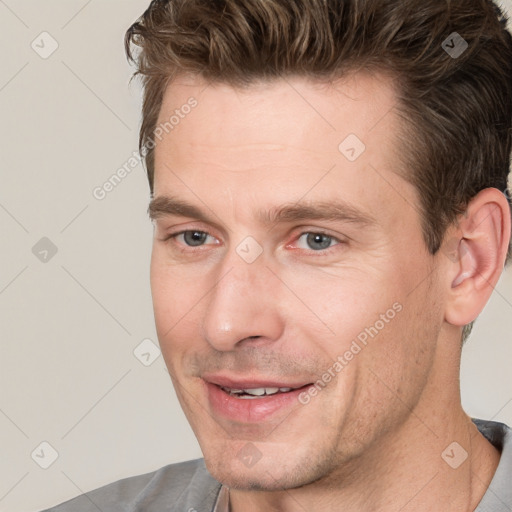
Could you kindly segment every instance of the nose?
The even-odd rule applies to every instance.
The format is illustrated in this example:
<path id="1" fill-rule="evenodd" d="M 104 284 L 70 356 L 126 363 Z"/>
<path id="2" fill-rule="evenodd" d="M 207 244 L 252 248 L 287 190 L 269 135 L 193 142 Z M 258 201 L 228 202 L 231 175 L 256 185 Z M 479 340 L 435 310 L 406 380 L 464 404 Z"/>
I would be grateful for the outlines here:
<path id="1" fill-rule="evenodd" d="M 237 346 L 249 343 L 255 345 L 270 344 L 279 339 L 283 331 L 283 320 L 279 306 L 279 288 L 280 282 L 266 266 L 262 256 L 256 261 L 250 264 L 245 261 L 235 252 L 225 258 L 220 276 L 212 291 L 207 297 L 206 310 L 203 320 L 203 330 L 204 336 L 208 343 L 218 351 L 231 351 Z"/>

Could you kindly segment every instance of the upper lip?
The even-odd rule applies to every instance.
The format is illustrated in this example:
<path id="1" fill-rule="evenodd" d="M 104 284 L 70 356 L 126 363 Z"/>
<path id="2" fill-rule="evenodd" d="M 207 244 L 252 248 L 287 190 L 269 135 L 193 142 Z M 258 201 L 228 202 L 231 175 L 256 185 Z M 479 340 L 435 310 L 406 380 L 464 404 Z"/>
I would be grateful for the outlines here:
<path id="1" fill-rule="evenodd" d="M 277 380 L 269 378 L 260 377 L 256 378 L 239 377 L 223 375 L 204 374 L 202 377 L 206 382 L 230 389 L 245 389 L 268 388 L 290 388 L 294 389 L 299 388 L 312 383 L 311 382 L 301 381 L 296 381 L 286 382 L 282 380 Z"/>

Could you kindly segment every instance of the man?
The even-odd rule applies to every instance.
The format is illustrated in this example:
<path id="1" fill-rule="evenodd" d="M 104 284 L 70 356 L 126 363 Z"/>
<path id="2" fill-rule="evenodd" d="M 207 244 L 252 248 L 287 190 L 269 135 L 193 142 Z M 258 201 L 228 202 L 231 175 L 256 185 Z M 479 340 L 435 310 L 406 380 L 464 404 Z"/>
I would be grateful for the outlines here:
<path id="1" fill-rule="evenodd" d="M 333 511 L 512 511 L 512 431 L 503 424 L 470 419 L 460 406 L 459 369 L 462 344 L 501 275 L 510 246 L 511 214 L 507 185 L 512 135 L 512 43 L 502 13 L 488 0 L 155 0 L 125 36 L 128 55 L 136 62 L 145 86 L 140 144 L 146 163 L 152 197 L 149 209 L 155 232 L 151 266 L 151 281 L 157 330 L 162 351 L 179 399 L 203 451 L 204 459 L 170 466 L 106 486 L 52 509 L 58 511 Z M 132 43 L 141 49 L 134 57 Z"/>

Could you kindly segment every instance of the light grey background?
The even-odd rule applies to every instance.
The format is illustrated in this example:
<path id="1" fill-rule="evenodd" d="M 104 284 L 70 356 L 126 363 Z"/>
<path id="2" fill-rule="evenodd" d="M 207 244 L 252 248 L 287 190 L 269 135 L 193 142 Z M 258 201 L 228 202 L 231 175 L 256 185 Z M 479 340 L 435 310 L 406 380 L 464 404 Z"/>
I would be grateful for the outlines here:
<path id="1" fill-rule="evenodd" d="M 157 352 L 149 283 L 149 264 L 152 228 L 145 214 L 150 193 L 142 166 L 130 158 L 136 153 L 141 99 L 139 85 L 127 86 L 132 71 L 124 60 L 123 33 L 148 5 L 149 0 L 0 0 L 0 43 L 2 50 L 0 73 L 0 250 L 0 511 L 27 512 L 39 510 L 115 480 L 157 469 L 163 465 L 201 456 L 198 445 L 179 407 L 161 356 Z M 512 423 L 512 343 L 512 270 L 507 270 L 464 351 L 462 375 L 463 401 L 470 415 Z M 132 172 L 102 200 L 95 199 L 92 192 L 125 164 Z M 58 248 L 54 256 L 44 242 L 37 243 L 45 236 Z M 51 56 L 47 55 L 55 43 L 59 46 Z"/>

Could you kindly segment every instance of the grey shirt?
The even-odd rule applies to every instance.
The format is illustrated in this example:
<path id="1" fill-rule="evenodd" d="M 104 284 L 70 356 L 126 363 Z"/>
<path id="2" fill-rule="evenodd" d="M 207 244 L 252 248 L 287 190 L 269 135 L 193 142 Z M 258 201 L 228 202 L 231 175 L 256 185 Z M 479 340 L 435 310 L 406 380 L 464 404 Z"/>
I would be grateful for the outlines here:
<path id="1" fill-rule="evenodd" d="M 222 486 L 207 472 L 203 458 L 182 463 L 168 465 L 154 472 L 123 479 L 77 497 L 43 512 L 198 512 L 213 512 Z M 512 512 L 512 430 L 504 424 L 490 421 L 473 420 L 482 434 L 501 452 L 499 465 L 488 489 L 475 512 Z"/>

